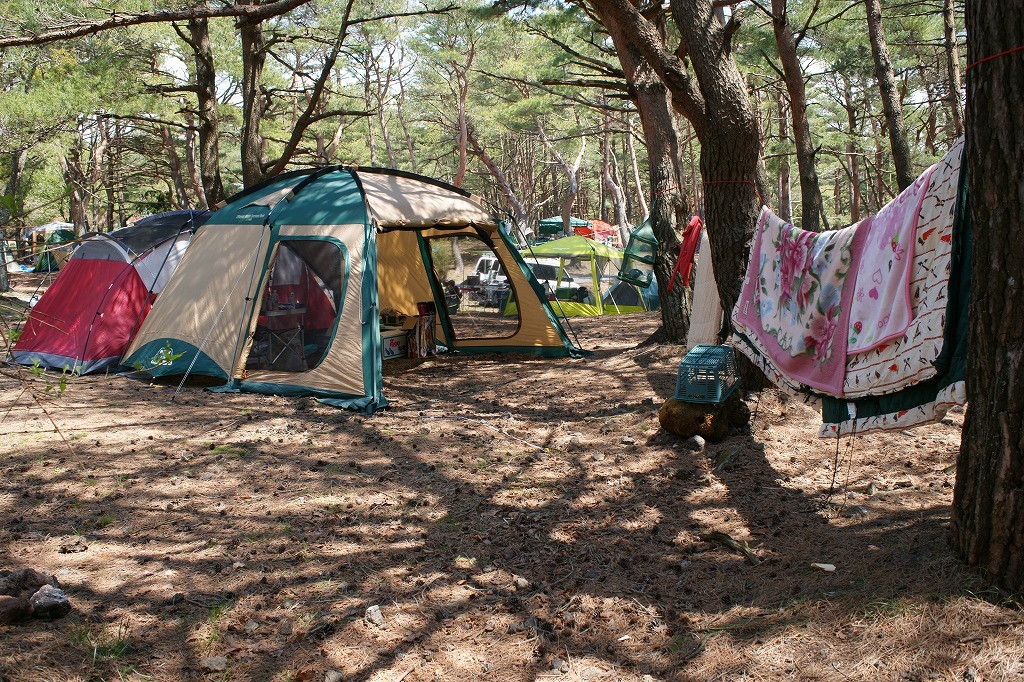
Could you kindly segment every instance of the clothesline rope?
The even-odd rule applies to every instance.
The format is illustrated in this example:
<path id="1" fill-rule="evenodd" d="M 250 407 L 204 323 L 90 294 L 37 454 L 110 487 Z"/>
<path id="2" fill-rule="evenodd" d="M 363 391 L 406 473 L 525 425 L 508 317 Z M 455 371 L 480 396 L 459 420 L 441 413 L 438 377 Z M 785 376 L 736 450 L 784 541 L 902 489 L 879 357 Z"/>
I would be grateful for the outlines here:
<path id="1" fill-rule="evenodd" d="M 977 66 L 986 62 L 1024 50 L 1024 45 L 1006 50 L 1002 52 L 979 59 L 966 67 L 965 73 Z"/>

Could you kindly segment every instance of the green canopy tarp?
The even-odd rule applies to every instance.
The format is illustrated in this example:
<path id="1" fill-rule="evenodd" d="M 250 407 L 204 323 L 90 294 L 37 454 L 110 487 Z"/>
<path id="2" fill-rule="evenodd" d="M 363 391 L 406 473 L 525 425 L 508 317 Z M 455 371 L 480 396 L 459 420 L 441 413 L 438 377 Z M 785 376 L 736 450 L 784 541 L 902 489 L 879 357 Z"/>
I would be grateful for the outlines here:
<path id="1" fill-rule="evenodd" d="M 623 253 L 620 249 L 580 236 L 572 236 L 543 243 L 532 247 L 528 250 L 523 252 L 526 257 L 533 255 L 540 257 L 582 258 L 584 259 L 603 258 L 620 261 L 623 257 Z"/>
<path id="2" fill-rule="evenodd" d="M 561 216 L 554 216 L 543 219 L 538 222 L 539 234 L 561 234 L 563 231 L 563 220 Z M 570 217 L 570 228 L 583 227 L 590 227 L 592 222 L 574 217 Z"/>

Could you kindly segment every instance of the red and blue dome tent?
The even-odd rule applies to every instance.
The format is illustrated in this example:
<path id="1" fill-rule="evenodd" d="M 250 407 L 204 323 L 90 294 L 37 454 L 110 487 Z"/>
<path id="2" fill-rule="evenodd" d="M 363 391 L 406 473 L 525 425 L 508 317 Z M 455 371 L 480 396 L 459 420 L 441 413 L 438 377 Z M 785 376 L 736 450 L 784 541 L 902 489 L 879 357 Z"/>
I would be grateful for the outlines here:
<path id="1" fill-rule="evenodd" d="M 117 365 L 148 312 L 153 301 L 167 283 L 189 244 L 194 230 L 209 219 L 210 211 L 183 210 L 163 213 L 141 219 L 129 226 L 109 233 L 93 235 L 82 242 L 55 281 L 34 306 L 12 350 L 12 359 L 19 364 L 31 365 L 37 363 L 46 368 L 63 369 L 85 374 Z"/>

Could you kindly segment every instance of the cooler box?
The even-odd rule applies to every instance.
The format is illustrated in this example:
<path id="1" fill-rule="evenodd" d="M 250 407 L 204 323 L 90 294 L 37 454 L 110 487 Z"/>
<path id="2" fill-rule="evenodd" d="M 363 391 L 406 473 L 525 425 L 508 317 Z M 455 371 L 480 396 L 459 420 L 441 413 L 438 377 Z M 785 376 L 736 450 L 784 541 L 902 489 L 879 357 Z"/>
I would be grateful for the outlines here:
<path id="1" fill-rule="evenodd" d="M 384 360 L 396 358 L 401 358 L 406 357 L 408 350 L 408 341 L 406 332 L 402 329 L 381 329 L 382 355 Z"/>

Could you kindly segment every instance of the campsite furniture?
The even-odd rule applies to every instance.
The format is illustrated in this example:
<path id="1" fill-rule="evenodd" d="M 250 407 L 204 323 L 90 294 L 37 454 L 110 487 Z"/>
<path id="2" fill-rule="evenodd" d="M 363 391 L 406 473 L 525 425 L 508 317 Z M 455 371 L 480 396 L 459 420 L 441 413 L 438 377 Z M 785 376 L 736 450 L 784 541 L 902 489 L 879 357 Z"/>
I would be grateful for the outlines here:
<path id="1" fill-rule="evenodd" d="M 235 195 L 196 233 L 193 244 L 128 350 L 127 362 L 145 362 L 168 344 L 172 350 L 168 361 L 146 365 L 153 376 L 197 374 L 221 378 L 226 384 L 216 390 L 316 396 L 328 404 L 371 412 L 388 404 L 383 396 L 381 311 L 394 311 L 407 316 L 417 315 L 417 302 L 431 301 L 437 311 L 432 331 L 448 349 L 462 353 L 512 351 L 562 357 L 577 353 L 550 307 L 540 299 L 540 286 L 491 214 L 462 189 L 422 176 L 391 169 L 333 167 L 283 174 Z M 430 241 L 454 238 L 474 239 L 500 259 L 520 303 L 519 322 L 511 333 L 466 339 L 457 335 L 440 285 L 447 273 L 434 273 Z M 277 318 L 260 316 L 263 297 L 269 286 L 285 301 L 292 291 L 306 309 L 302 319 L 305 367 L 292 371 L 264 367 L 249 359 Z"/>
<path id="2" fill-rule="evenodd" d="M 698 345 L 686 354 L 679 365 L 674 399 L 694 403 L 723 403 L 735 389 L 738 384 L 735 360 L 732 347 L 723 345 Z"/>
<path id="3" fill-rule="evenodd" d="M 288 367 L 301 366 L 301 369 L 290 369 L 286 371 L 301 371 L 305 369 L 305 361 L 304 318 L 306 311 L 306 307 L 270 310 L 263 313 L 271 323 L 278 321 L 279 325 L 267 324 L 269 346 L 270 366 L 274 368 L 281 368 L 280 363 Z M 281 363 L 282 356 L 286 362 Z"/>
<path id="4" fill-rule="evenodd" d="M 618 278 L 623 281 L 644 288 L 650 285 L 653 278 L 653 270 L 657 253 L 657 242 L 649 216 L 643 223 L 632 232 L 623 254 L 623 258 Z"/>
<path id="5" fill-rule="evenodd" d="M 590 291 L 594 298 L 593 302 L 586 303 L 577 300 L 574 289 L 564 301 L 561 297 L 551 303 L 556 312 L 567 317 L 582 316 L 594 316 L 642 312 L 649 309 L 643 296 L 636 286 L 622 281 L 612 288 L 604 292 L 601 285 L 603 280 L 615 277 L 623 256 L 619 249 L 579 236 L 574 236 L 555 240 L 531 247 L 523 253 L 528 263 L 540 258 L 553 257 L 560 259 L 559 271 L 564 271 L 568 263 L 574 260 L 588 263 L 591 276 Z M 503 309 L 505 315 L 516 314 L 516 301 L 510 301 Z M 556 282 L 556 291 L 561 288 L 560 282 Z"/>
<path id="6" fill-rule="evenodd" d="M 81 373 L 96 372 L 118 364 L 124 352 L 149 310 L 153 300 L 165 287 L 188 246 L 194 229 L 209 217 L 209 211 L 174 211 L 143 218 L 129 226 L 113 232 L 94 235 L 84 240 L 54 282 L 34 306 L 12 351 L 13 361 L 27 365 L 38 362 L 44 367 L 60 370 L 64 368 Z"/>

